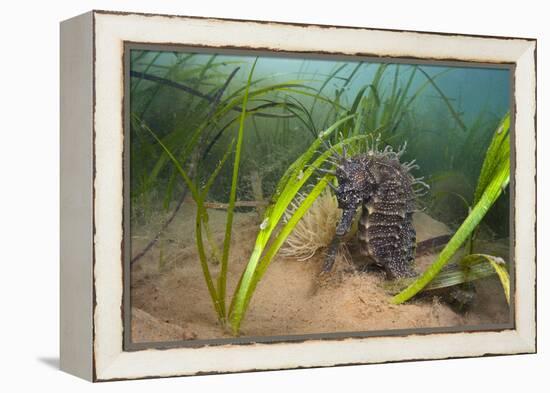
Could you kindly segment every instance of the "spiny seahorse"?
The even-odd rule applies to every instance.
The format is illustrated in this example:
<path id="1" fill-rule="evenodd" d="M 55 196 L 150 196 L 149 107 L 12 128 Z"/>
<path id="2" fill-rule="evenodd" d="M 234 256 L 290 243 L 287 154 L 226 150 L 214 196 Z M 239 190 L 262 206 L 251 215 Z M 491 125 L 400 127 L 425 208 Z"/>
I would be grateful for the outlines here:
<path id="1" fill-rule="evenodd" d="M 346 150 L 334 157 L 336 166 L 336 171 L 323 171 L 334 174 L 338 181 L 338 187 L 332 186 L 342 212 L 342 216 L 337 227 L 335 236 L 329 248 L 322 271 L 327 273 L 332 269 L 339 243 L 344 235 L 349 232 L 358 208 L 362 205 L 362 214 L 359 221 L 358 234 L 361 254 L 370 257 L 376 265 L 384 269 L 389 279 L 415 276 L 413 267 L 416 247 L 416 234 L 412 221 L 413 213 L 416 208 L 416 197 L 420 190 L 415 186 L 420 185 L 423 189 L 428 186 L 420 179 L 415 178 L 410 174 L 411 169 L 419 167 L 413 162 L 402 164 L 399 159 L 405 150 L 406 144 L 396 152 L 389 146 L 382 151 L 378 150 L 378 139 L 376 139 L 367 153 L 347 157 Z"/>

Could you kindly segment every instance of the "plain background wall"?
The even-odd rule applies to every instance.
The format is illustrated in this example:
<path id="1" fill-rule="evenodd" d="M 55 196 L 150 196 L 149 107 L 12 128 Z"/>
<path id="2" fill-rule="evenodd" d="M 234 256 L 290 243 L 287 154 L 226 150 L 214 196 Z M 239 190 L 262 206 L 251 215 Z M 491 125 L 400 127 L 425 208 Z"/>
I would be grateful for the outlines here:
<path id="1" fill-rule="evenodd" d="M 549 210 L 544 201 L 550 189 L 548 185 L 549 139 L 545 125 L 550 104 L 548 78 L 545 72 L 550 67 L 548 14 L 544 1 L 380 1 L 376 2 L 341 0 L 331 2 L 286 0 L 266 1 L 225 0 L 177 1 L 35 1 L 19 0 L 4 2 L 1 12 L 0 103 L 0 267 L 0 389 L 4 392 L 43 389 L 49 391 L 149 392 L 155 390 L 186 392 L 198 390 L 206 392 L 251 391 L 351 391 L 381 392 L 404 391 L 442 392 L 495 391 L 505 392 L 542 391 L 548 388 L 550 365 L 548 330 L 549 286 L 547 261 L 549 253 L 545 246 L 550 233 L 548 226 Z M 540 202 L 538 209 L 538 313 L 539 355 L 532 355 L 347 367 L 111 383 L 92 385 L 58 371 L 58 241 L 59 237 L 58 210 L 58 150 L 59 22 L 92 9 L 102 9 L 356 26 L 538 38 L 538 175 Z"/>

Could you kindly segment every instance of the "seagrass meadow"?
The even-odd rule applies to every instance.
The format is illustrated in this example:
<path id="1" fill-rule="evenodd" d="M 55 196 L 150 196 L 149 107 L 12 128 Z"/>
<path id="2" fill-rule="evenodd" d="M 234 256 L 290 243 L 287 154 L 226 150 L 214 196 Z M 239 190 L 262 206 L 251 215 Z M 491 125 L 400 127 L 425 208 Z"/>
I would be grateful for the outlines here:
<path id="1" fill-rule="evenodd" d="M 495 65 L 400 61 L 349 57 L 307 57 L 289 54 L 222 52 L 192 49 L 152 49 L 134 45 L 129 52 L 126 86 L 129 95 L 126 133 L 129 169 L 126 181 L 128 185 L 130 259 L 126 265 L 130 275 L 131 342 L 140 343 L 192 342 L 198 340 L 300 336 L 312 334 L 387 332 L 398 329 L 449 328 L 465 329 L 511 323 L 510 294 L 513 290 L 510 244 L 510 150 L 511 68 Z M 389 181 L 387 171 L 401 171 L 392 179 L 392 195 L 407 195 L 407 211 L 401 214 L 396 200 L 377 202 Z M 406 246 L 406 274 L 393 274 L 394 255 Z M 353 205 L 346 194 L 361 178 L 365 182 Z M 360 162 L 364 164 L 353 177 L 346 169 Z M 368 228 L 379 225 L 383 242 Z M 349 219 L 349 226 L 342 232 L 343 222 Z"/>

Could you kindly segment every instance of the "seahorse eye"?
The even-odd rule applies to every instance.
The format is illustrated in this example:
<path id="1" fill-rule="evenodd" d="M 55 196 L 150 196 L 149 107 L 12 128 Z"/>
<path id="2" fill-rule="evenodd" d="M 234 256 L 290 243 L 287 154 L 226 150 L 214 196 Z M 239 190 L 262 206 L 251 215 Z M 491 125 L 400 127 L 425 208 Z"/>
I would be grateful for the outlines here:
<path id="1" fill-rule="evenodd" d="M 350 206 L 354 206 L 355 196 L 356 195 L 354 195 L 348 191 L 340 190 L 340 192 L 337 192 L 336 197 L 337 195 L 338 204 L 341 209 L 346 209 L 350 207 Z"/>

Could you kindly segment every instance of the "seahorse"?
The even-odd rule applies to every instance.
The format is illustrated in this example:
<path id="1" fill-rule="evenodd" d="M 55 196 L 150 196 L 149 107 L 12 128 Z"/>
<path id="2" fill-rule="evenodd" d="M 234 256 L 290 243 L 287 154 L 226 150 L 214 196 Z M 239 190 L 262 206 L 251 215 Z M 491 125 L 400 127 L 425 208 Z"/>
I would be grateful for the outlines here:
<path id="1" fill-rule="evenodd" d="M 335 193 L 342 216 L 337 226 L 335 236 L 329 247 L 322 272 L 329 272 L 332 268 L 340 241 L 349 232 L 358 208 L 362 206 L 362 212 L 358 226 L 358 237 L 361 254 L 370 258 L 377 265 L 385 270 L 388 279 L 415 276 L 414 265 L 416 245 L 416 234 L 412 220 L 413 214 L 416 209 L 416 197 L 419 192 L 418 183 L 422 188 L 429 187 L 420 179 L 415 179 L 409 171 L 419 167 L 413 162 L 402 164 L 399 159 L 405 150 L 406 144 L 396 152 L 389 146 L 383 151 L 377 150 L 378 139 L 368 152 L 348 157 L 344 148 L 342 155 L 336 155 L 336 171 L 326 171 L 334 174 L 338 182 L 338 186 L 332 186 Z"/>

